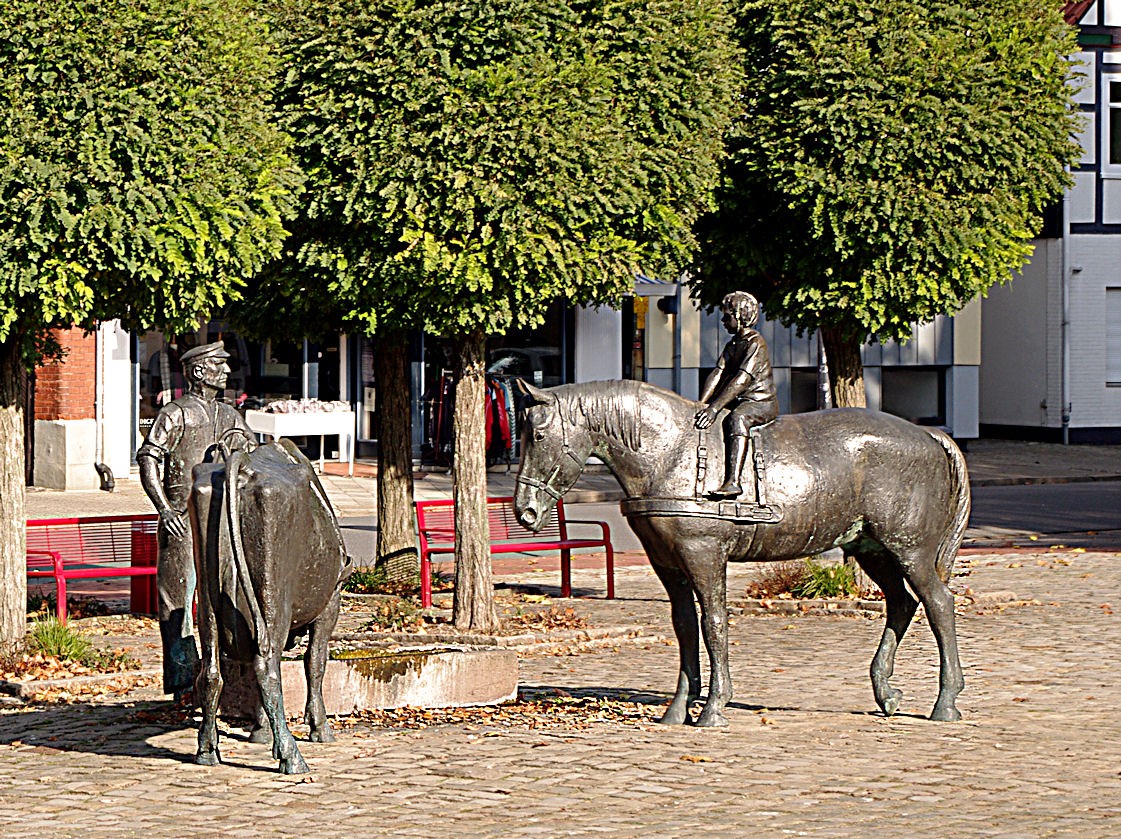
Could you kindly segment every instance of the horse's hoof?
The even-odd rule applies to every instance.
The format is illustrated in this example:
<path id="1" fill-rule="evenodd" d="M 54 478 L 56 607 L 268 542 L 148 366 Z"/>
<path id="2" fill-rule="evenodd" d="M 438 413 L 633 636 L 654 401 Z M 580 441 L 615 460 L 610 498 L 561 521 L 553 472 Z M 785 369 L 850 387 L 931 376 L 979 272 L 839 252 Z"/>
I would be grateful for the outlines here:
<path id="1" fill-rule="evenodd" d="M 879 703 L 881 709 L 885 716 L 893 716 L 898 710 L 901 704 L 901 700 L 903 695 L 902 691 L 897 689 L 892 689 Z"/>
<path id="2" fill-rule="evenodd" d="M 272 733 L 270 728 L 265 727 L 252 730 L 248 738 L 248 742 L 258 744 L 269 744 L 273 741 Z"/>
<path id="3" fill-rule="evenodd" d="M 313 730 L 309 733 L 308 740 L 311 742 L 326 743 L 332 743 L 337 740 L 332 731 L 328 726 L 324 725 L 323 727 Z"/>
<path id="4" fill-rule="evenodd" d="M 195 761 L 197 765 L 212 766 L 221 765 L 220 753 L 216 750 L 205 752 L 199 752 L 196 756 Z"/>
<path id="5" fill-rule="evenodd" d="M 287 775 L 296 774 L 305 774 L 310 771 L 308 766 L 302 756 L 297 752 L 293 757 L 280 760 L 280 772 Z"/>
<path id="6" fill-rule="evenodd" d="M 721 713 L 710 713 L 704 710 L 693 725 L 699 727 L 727 727 L 729 724 L 725 716 Z"/>
<path id="7" fill-rule="evenodd" d="M 948 722 L 954 722 L 962 720 L 962 716 L 958 710 L 953 706 L 942 708 L 936 705 L 930 717 L 931 721 Z"/>

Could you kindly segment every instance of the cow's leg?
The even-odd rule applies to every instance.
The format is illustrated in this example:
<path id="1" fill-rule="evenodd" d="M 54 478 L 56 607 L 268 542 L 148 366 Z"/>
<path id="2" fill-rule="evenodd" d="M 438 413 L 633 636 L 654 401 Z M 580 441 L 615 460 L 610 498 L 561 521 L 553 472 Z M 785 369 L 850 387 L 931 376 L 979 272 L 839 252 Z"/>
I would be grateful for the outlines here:
<path id="1" fill-rule="evenodd" d="M 260 690 L 261 703 L 269 720 L 273 738 L 273 757 L 280 761 L 280 771 L 284 774 L 300 774 L 310 771 L 287 725 L 285 715 L 280 668 L 280 652 L 283 647 L 283 638 L 264 638 L 262 648 L 253 660 Z M 287 622 L 283 624 L 286 635 Z"/>
<path id="2" fill-rule="evenodd" d="M 308 644 L 304 659 L 304 668 L 307 687 L 307 701 L 305 711 L 305 717 L 310 729 L 309 740 L 315 742 L 334 742 L 335 738 L 328 723 L 322 694 L 323 680 L 328 658 L 328 642 L 337 623 L 341 596 L 337 589 L 327 606 L 311 625 L 309 632 Z"/>
<path id="3" fill-rule="evenodd" d="M 260 701 L 256 701 L 254 709 L 254 719 L 248 740 L 252 743 L 261 744 L 272 743 L 272 734 L 271 723 L 263 705 Z M 251 669 L 250 674 L 254 673 Z M 252 678 L 256 679 L 254 674 Z"/>
<path id="4" fill-rule="evenodd" d="M 206 583 L 199 590 L 198 626 L 202 647 L 202 666 L 195 686 L 202 712 L 202 721 L 199 729 L 196 762 L 203 765 L 218 765 L 221 761 L 218 748 L 217 711 L 222 688 L 222 680 L 217 635 L 217 621 Z"/>

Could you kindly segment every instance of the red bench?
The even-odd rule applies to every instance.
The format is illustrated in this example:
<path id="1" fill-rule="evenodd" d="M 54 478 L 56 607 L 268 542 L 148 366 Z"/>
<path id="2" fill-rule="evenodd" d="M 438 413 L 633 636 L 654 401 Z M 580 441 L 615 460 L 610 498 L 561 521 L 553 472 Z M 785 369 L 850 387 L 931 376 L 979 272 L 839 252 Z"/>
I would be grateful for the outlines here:
<path id="1" fill-rule="evenodd" d="M 573 549 L 604 548 L 606 552 L 607 598 L 614 599 L 614 553 L 607 522 L 566 519 L 563 501 L 559 500 L 547 526 L 535 533 L 523 527 L 513 514 L 512 497 L 492 497 L 487 499 L 487 507 L 491 554 L 532 553 L 543 551 L 559 551 L 561 555 L 561 597 L 571 597 L 571 553 Z M 453 500 L 416 501 L 416 509 L 420 547 L 421 600 L 424 607 L 432 606 L 431 563 L 434 555 L 454 555 L 455 529 Z M 576 538 L 569 535 L 568 525 L 595 525 L 601 530 L 599 538 Z"/>
<path id="2" fill-rule="evenodd" d="M 158 516 L 154 514 L 132 515 L 28 520 L 26 530 L 27 575 L 30 579 L 51 578 L 55 579 L 58 620 L 65 622 L 67 617 L 67 580 L 128 576 L 133 579 L 130 592 L 132 612 L 154 613 L 158 610 L 155 586 L 158 550 L 157 536 Z"/>

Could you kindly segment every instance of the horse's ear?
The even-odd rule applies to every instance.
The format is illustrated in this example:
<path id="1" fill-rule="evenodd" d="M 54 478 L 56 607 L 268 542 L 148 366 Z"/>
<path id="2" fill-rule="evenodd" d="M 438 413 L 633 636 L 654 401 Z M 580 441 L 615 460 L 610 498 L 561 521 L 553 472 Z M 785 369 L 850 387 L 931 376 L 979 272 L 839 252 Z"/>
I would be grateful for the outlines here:
<path id="1" fill-rule="evenodd" d="M 523 403 L 525 407 L 538 404 L 546 404 L 551 402 L 549 395 L 542 389 L 536 387 L 519 378 L 515 380 L 518 389 L 524 398 Z"/>

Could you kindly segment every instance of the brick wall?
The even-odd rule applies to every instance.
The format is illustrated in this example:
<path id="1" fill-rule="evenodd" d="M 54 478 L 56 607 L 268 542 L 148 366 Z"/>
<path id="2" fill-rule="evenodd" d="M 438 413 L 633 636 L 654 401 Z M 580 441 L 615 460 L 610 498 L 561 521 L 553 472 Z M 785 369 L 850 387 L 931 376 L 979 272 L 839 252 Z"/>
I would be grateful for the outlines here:
<path id="1" fill-rule="evenodd" d="M 42 365 L 36 369 L 35 402 L 35 420 L 49 420 L 91 419 L 95 417 L 96 357 L 96 338 L 94 334 L 85 335 L 81 330 L 56 330 L 55 334 L 61 346 L 67 351 L 62 361 Z"/>

